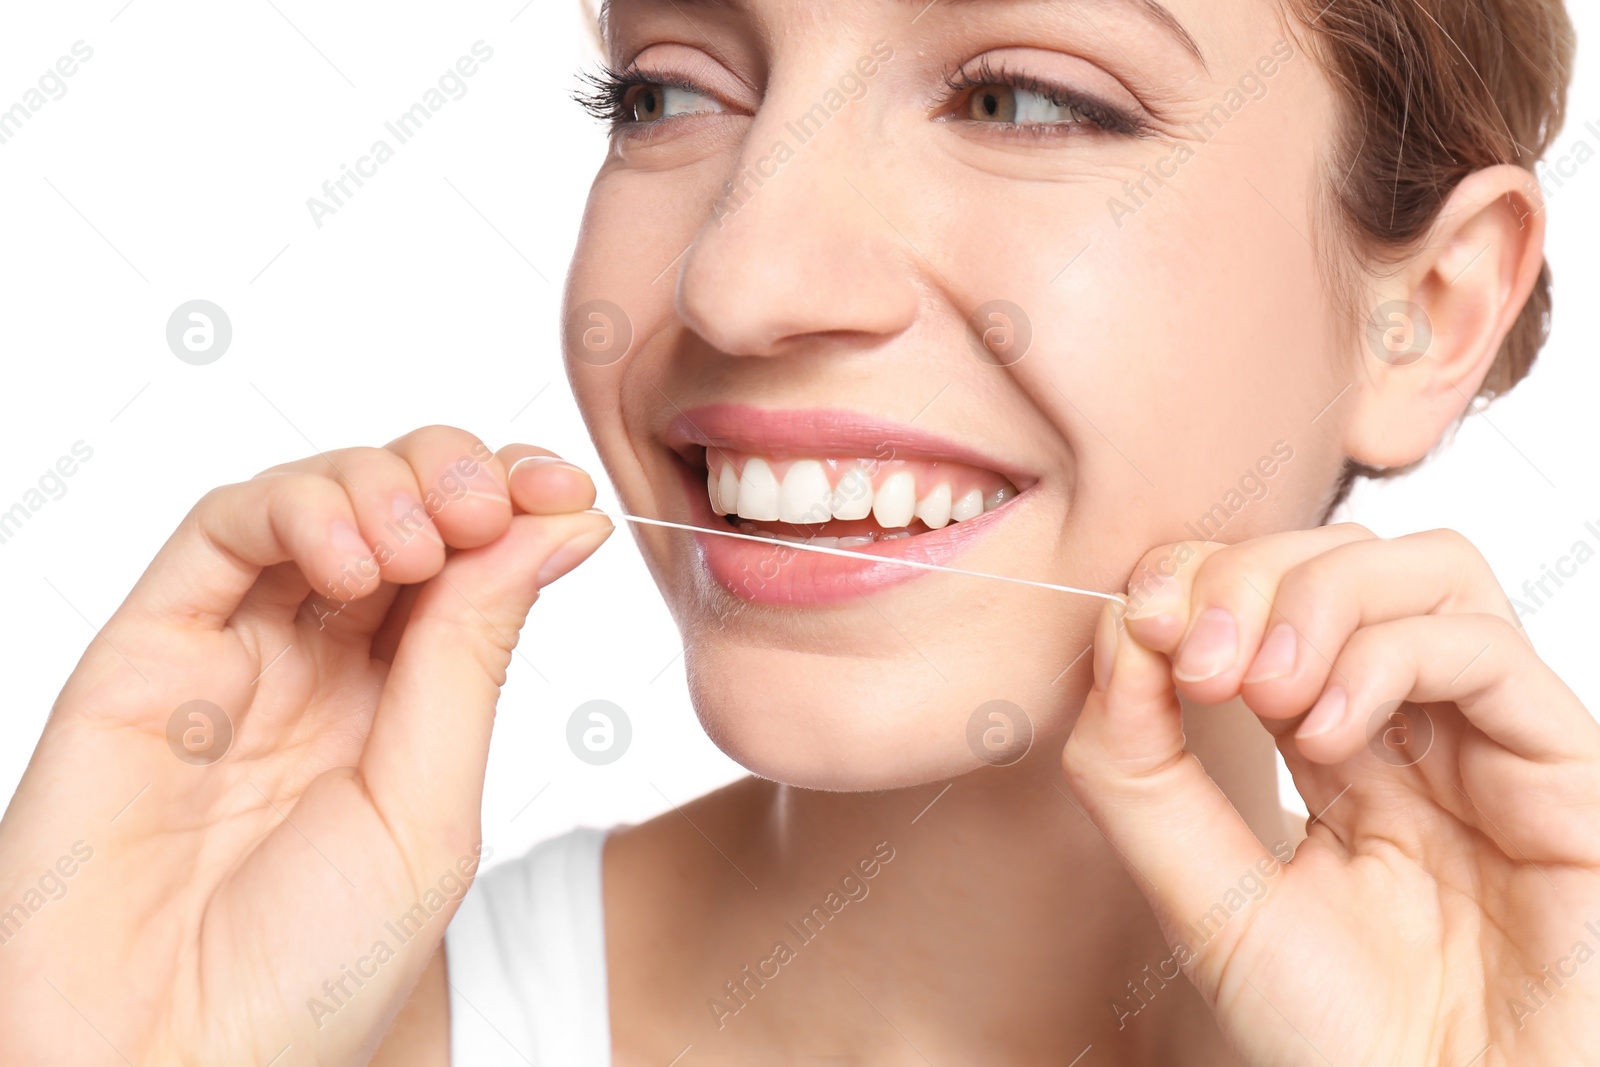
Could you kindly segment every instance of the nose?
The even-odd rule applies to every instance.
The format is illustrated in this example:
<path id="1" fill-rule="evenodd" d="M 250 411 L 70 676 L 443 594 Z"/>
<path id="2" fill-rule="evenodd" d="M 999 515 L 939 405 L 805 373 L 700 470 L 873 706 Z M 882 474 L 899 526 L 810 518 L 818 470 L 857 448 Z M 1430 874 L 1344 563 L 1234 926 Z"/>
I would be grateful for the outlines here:
<path id="1" fill-rule="evenodd" d="M 821 338 L 865 343 L 902 332 L 914 321 L 920 301 L 914 252 L 883 213 L 901 206 L 873 174 L 887 168 L 864 166 L 862 161 L 881 159 L 882 144 L 875 144 L 868 98 L 847 100 L 836 113 L 812 104 L 824 97 L 824 87 L 799 85 L 779 96 L 773 85 L 750 126 L 719 203 L 682 258 L 675 303 L 681 321 L 724 354 L 747 356 L 775 356 Z"/>

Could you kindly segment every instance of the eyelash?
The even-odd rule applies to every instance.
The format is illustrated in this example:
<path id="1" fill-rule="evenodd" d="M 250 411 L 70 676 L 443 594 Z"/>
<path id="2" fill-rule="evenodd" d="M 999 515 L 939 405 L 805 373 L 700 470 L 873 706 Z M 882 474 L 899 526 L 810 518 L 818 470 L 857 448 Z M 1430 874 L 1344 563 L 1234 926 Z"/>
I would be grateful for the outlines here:
<path id="1" fill-rule="evenodd" d="M 1025 74 L 1014 74 L 993 66 L 986 57 L 975 68 L 947 72 L 943 79 L 948 93 L 939 105 L 946 108 L 962 94 L 984 85 L 999 85 L 1040 95 L 1053 105 L 1079 112 L 1090 125 L 1106 133 L 1143 137 L 1149 127 L 1120 110 L 1088 95 L 1075 93 Z M 576 101 L 595 119 L 605 123 L 614 131 L 627 126 L 646 125 L 628 117 L 628 94 L 637 86 L 663 86 L 707 96 L 703 90 L 687 82 L 648 74 L 632 66 L 621 71 L 603 65 L 597 73 L 580 75 L 589 88 L 573 94 Z M 1044 136 L 1057 135 L 1085 123 L 1063 124 L 989 123 L 1029 134 Z"/>
<path id="2" fill-rule="evenodd" d="M 1103 132 L 1141 137 L 1149 131 L 1147 126 L 1124 112 L 1093 97 L 1071 91 L 1029 75 L 1009 72 L 1003 66 L 996 68 L 986 56 L 974 69 L 963 69 L 947 72 L 943 79 L 949 93 L 939 104 L 946 108 L 961 95 L 979 87 L 993 85 L 1034 93 L 1058 107 L 1070 109 L 1084 116 L 1088 124 Z M 1058 136 L 1085 124 L 1079 123 L 1042 124 L 1018 123 L 986 123 L 1028 134 L 1043 136 Z"/>
<path id="3" fill-rule="evenodd" d="M 621 127 L 640 124 L 627 117 L 628 95 L 633 88 L 640 86 L 659 86 L 677 88 L 703 95 L 702 90 L 685 82 L 648 75 L 634 67 L 619 71 L 603 65 L 597 74 L 585 73 L 579 75 L 589 88 L 573 94 L 579 105 L 595 119 L 606 123 L 614 130 Z"/>

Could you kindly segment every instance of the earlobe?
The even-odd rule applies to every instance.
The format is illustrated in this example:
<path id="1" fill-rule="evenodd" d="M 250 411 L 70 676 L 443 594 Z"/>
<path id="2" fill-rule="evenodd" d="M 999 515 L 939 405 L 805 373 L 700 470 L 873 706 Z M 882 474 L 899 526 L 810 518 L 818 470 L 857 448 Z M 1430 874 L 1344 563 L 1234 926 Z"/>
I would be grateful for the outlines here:
<path id="1" fill-rule="evenodd" d="M 1374 287 L 1360 334 L 1354 403 L 1345 427 L 1345 453 L 1358 463 L 1375 468 L 1403 467 L 1423 459 L 1464 412 L 1483 383 L 1536 283 L 1544 258 L 1545 214 L 1537 183 L 1526 169 L 1502 164 L 1474 172 L 1457 184 L 1420 249 Z"/>

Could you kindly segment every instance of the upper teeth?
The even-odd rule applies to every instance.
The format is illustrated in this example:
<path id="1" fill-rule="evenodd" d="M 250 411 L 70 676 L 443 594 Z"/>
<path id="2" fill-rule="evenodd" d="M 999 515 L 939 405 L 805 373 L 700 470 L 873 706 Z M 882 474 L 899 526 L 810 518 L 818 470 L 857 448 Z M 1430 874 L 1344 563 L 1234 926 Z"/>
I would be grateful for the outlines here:
<path id="1" fill-rule="evenodd" d="M 778 462 L 751 455 L 743 458 L 742 469 L 736 470 L 734 458 L 715 449 L 708 456 L 707 492 L 713 512 L 763 522 L 818 524 L 834 519 L 857 520 L 871 516 L 884 530 L 904 527 L 919 519 L 932 530 L 970 519 L 1001 505 L 1017 490 L 996 475 L 955 468 L 952 464 L 926 464 L 922 479 L 904 464 L 874 477 L 874 460 L 821 461 L 813 458 L 789 461 L 781 476 L 773 467 Z M 831 482 L 828 465 L 842 472 Z M 940 470 L 955 470 L 941 478 Z M 982 480 L 988 487 L 970 483 Z"/>
<path id="2" fill-rule="evenodd" d="M 780 486 L 769 465 L 759 457 L 751 457 L 746 463 L 738 484 L 738 496 L 741 516 L 755 520 L 776 520 L 780 513 Z"/>

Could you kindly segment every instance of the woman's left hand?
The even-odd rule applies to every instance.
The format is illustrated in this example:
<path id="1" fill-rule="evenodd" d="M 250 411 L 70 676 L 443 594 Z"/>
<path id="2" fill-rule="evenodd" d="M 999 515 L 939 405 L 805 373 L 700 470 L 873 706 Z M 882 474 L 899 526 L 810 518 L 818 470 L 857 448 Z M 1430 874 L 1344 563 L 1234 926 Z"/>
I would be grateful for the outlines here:
<path id="1" fill-rule="evenodd" d="M 1188 543 L 1151 552 L 1134 573 L 1125 626 L 1109 604 L 1096 636 L 1095 685 L 1062 756 L 1070 785 L 1145 891 L 1181 964 L 1246 1062 L 1264 1065 L 1563 1065 L 1600 1062 L 1600 725 L 1534 651 L 1485 561 L 1464 538 L 1446 530 L 1383 540 L 1356 525 L 1276 534 L 1234 546 Z M 1239 695 L 1274 734 L 1311 815 L 1307 837 L 1286 865 L 1266 850 L 1185 746 L 1178 693 L 1200 704 L 1219 704 Z M 1145 579 L 1165 560 L 1175 577 L 1154 591 Z"/>

